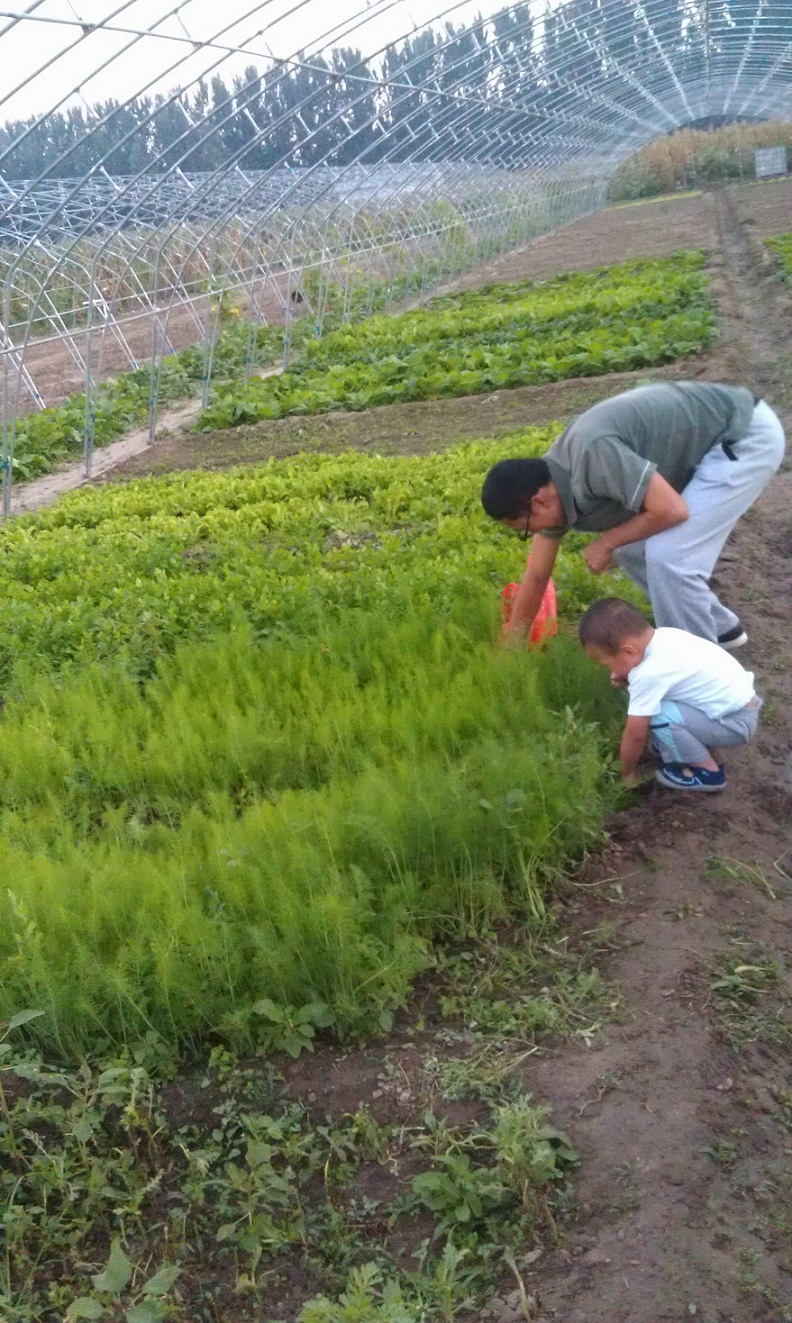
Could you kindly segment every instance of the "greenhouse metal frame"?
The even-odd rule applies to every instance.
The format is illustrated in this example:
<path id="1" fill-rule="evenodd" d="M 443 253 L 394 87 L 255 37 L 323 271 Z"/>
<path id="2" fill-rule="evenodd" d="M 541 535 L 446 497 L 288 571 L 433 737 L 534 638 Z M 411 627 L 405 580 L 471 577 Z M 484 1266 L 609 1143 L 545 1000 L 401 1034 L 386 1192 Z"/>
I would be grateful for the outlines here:
<path id="1" fill-rule="evenodd" d="M 80 12 L 80 0 L 34 0 L 25 8 L 0 12 L 6 69 L 19 68 L 19 78 L 3 95 L 5 126 L 0 132 L 0 263 L 2 267 L 3 513 L 9 512 L 17 422 L 24 413 L 60 403 L 64 388 L 42 383 L 41 368 L 51 354 L 72 394 L 84 394 L 83 463 L 91 473 L 97 390 L 108 375 L 143 369 L 150 375 L 148 439 L 157 439 L 162 362 L 176 350 L 198 344 L 202 355 L 201 399 L 208 400 L 215 371 L 215 347 L 232 307 L 250 336 L 247 372 L 256 371 L 254 345 L 262 327 L 283 326 L 282 363 L 290 362 L 292 319 L 308 316 L 316 336 L 325 331 L 331 286 L 336 317 L 365 308 L 424 298 L 469 268 L 604 205 L 609 180 L 619 164 L 652 139 L 684 126 L 788 118 L 792 99 L 792 4 L 781 0 L 559 0 L 494 8 L 420 0 L 353 0 L 329 29 L 323 0 L 229 2 L 221 10 L 209 0 L 179 0 L 152 18 L 153 0 L 94 0 Z"/>

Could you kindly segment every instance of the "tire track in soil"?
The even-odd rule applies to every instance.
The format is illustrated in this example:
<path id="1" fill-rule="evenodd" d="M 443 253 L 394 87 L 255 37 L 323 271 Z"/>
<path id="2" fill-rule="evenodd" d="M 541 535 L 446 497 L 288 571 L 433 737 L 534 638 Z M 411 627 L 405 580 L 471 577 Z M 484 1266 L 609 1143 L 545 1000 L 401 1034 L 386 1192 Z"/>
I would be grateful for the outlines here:
<path id="1" fill-rule="evenodd" d="M 786 962 L 792 947 L 791 886 L 777 869 L 792 871 L 790 721 L 789 633 L 792 475 L 786 467 L 739 526 L 720 562 L 718 590 L 739 608 L 751 639 L 740 658 L 756 675 L 767 705 L 756 744 L 729 757 L 729 787 L 724 795 L 691 802 L 652 786 L 640 805 L 614 817 L 608 853 L 582 886 L 569 885 L 566 902 L 573 929 L 586 933 L 604 923 L 611 931 L 612 953 L 604 972 L 621 986 L 624 1014 L 593 1049 L 563 1047 L 532 1063 L 527 1086 L 553 1105 L 555 1120 L 570 1131 L 583 1160 L 575 1183 L 579 1214 L 575 1230 L 525 1280 L 539 1298 L 541 1323 L 677 1323 L 694 1318 L 711 1323 L 785 1323 L 792 1318 L 792 1072 L 789 1049 L 759 1039 L 736 1053 L 715 1029 L 711 963 L 717 952 L 749 953 L 755 948 L 781 961 L 781 992 L 792 994 Z M 733 379 L 748 381 L 785 415 L 789 408 L 787 363 L 792 335 L 791 299 L 762 246 L 738 219 L 728 190 L 714 195 L 720 248 L 713 262 L 713 284 L 721 309 L 723 361 L 734 364 Z M 759 886 L 706 871 L 706 861 L 712 856 L 761 868 L 776 898 Z M 491 1315 L 501 1323 L 514 1316 L 497 1307 Z"/>

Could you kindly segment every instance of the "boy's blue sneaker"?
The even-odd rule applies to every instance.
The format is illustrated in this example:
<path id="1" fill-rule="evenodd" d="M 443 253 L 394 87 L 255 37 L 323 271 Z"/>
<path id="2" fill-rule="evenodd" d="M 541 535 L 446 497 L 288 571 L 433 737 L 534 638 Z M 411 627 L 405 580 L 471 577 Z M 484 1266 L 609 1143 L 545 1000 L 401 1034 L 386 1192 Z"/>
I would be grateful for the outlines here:
<path id="1" fill-rule="evenodd" d="M 702 768 L 669 763 L 656 773 L 656 781 L 667 788 L 713 793 L 721 791 L 725 788 L 727 783 L 724 769 L 722 765 L 715 771 Z"/>

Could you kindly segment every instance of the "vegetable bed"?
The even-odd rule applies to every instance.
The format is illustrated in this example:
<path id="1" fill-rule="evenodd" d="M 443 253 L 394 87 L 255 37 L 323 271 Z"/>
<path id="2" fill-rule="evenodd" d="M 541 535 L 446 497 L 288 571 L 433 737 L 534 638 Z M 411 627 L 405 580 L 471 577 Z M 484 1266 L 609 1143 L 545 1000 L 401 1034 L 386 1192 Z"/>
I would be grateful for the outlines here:
<path id="1" fill-rule="evenodd" d="M 189 474 L 79 492 L 48 513 L 15 521 L 0 532 L 0 579 L 5 605 L 2 657 L 6 701 L 0 720 L 0 999 L 11 1011 L 30 1006 L 46 1012 L 30 1029 L 68 1058 L 103 1043 L 131 1043 L 152 1030 L 165 1042 L 197 1043 L 208 1036 L 243 1047 L 266 1045 L 278 1014 L 308 1030 L 333 1023 L 341 1031 L 388 1021 L 437 943 L 510 914 L 541 921 L 547 887 L 595 841 L 612 792 L 599 722 L 614 701 L 609 685 L 570 639 L 559 639 L 545 655 L 495 649 L 499 588 L 520 569 L 523 550 L 481 514 L 477 495 L 488 464 L 509 452 L 542 452 L 551 438 L 546 429 L 496 443 L 473 443 L 431 458 L 308 457 L 220 475 Z M 574 540 L 559 558 L 561 612 L 569 619 L 608 586 L 588 575 Z"/>
<path id="2" fill-rule="evenodd" d="M 472 394 L 569 378 L 628 370 L 665 362 L 703 350 L 714 340 L 716 320 L 703 267 L 704 254 L 690 251 L 667 260 L 635 262 L 538 283 L 528 281 L 488 287 L 432 300 L 426 307 L 394 316 L 375 316 L 356 326 L 344 326 L 307 346 L 299 360 L 283 375 L 220 387 L 200 418 L 204 430 L 290 415 L 366 409 L 389 403 Z"/>

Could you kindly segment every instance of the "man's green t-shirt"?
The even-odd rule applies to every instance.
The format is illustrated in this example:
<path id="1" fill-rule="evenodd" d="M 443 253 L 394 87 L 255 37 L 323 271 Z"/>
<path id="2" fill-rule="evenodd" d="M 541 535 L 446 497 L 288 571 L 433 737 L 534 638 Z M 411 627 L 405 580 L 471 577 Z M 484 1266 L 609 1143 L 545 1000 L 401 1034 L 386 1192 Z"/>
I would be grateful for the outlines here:
<path id="1" fill-rule="evenodd" d="M 557 535 L 571 528 L 583 531 L 601 532 L 624 523 L 640 511 L 652 476 L 657 472 L 678 492 L 682 492 L 705 454 L 715 445 L 737 443 L 748 431 L 756 400 L 751 390 L 713 383 L 658 383 L 628 391 L 593 406 L 575 419 L 544 456 L 565 511 L 566 525 Z"/>

